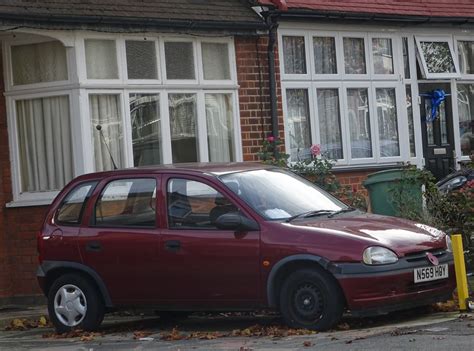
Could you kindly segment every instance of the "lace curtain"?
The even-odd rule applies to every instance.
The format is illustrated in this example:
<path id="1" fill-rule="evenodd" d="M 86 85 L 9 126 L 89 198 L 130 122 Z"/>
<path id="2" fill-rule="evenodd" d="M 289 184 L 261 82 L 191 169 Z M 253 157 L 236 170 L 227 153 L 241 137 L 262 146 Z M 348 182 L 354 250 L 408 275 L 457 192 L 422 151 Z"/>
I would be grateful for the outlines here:
<path id="1" fill-rule="evenodd" d="M 286 91 L 287 101 L 287 116 L 289 133 L 290 153 L 290 160 L 295 161 L 308 158 L 310 155 L 309 149 L 311 145 L 311 134 L 309 110 L 308 91 L 305 89 L 289 89 Z"/>
<path id="2" fill-rule="evenodd" d="M 318 89 L 317 91 L 318 111 L 321 145 L 322 152 L 331 159 L 343 159 L 341 124 L 340 123 L 339 96 L 338 89 Z"/>
<path id="3" fill-rule="evenodd" d="M 94 147 L 95 171 L 113 170 L 113 165 L 112 160 L 106 147 L 108 147 L 117 167 L 121 169 L 124 165 L 123 136 L 122 120 L 119 95 L 89 95 L 90 105 L 90 115 L 92 127 L 92 136 Z M 103 140 L 97 128 L 97 125 L 102 126 Z"/>
<path id="4" fill-rule="evenodd" d="M 234 130 L 233 125 L 232 94 L 205 94 L 206 115 L 208 140 L 209 160 L 212 162 L 227 162 L 234 161 L 233 134 Z"/>

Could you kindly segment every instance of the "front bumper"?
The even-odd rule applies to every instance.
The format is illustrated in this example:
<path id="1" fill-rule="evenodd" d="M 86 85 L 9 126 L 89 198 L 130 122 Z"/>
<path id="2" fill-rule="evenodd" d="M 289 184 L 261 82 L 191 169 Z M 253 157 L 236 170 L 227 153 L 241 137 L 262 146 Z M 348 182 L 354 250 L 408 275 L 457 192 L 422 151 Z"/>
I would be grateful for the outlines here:
<path id="1" fill-rule="evenodd" d="M 435 254 L 439 260 L 439 264 L 448 264 L 449 278 L 414 284 L 414 269 L 431 265 L 427 259 L 425 253 L 404 257 L 394 264 L 381 266 L 371 266 L 360 263 L 346 263 L 334 264 L 331 268 L 339 283 L 345 295 L 348 309 L 355 315 L 362 316 L 375 315 L 429 304 L 441 301 L 445 301 L 451 297 L 455 287 L 455 274 L 452 254 L 444 251 L 439 251 Z"/>

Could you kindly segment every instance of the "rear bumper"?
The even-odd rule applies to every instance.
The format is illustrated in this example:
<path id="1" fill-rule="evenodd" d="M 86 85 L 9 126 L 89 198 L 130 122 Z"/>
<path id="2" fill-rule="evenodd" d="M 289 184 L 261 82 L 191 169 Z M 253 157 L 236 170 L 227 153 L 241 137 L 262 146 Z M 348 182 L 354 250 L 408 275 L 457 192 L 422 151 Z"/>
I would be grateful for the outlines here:
<path id="1" fill-rule="evenodd" d="M 452 297 L 455 286 L 455 275 L 452 254 L 446 252 L 439 260 L 441 264 L 448 264 L 449 278 L 414 284 L 414 269 L 431 265 L 427 260 L 414 260 L 401 259 L 397 264 L 382 266 L 368 266 L 362 263 L 350 264 L 334 264 L 335 274 L 345 295 L 348 309 L 355 315 L 364 316 L 382 314 L 398 310 L 406 309 L 418 306 L 428 305 L 436 302 L 445 301 Z"/>

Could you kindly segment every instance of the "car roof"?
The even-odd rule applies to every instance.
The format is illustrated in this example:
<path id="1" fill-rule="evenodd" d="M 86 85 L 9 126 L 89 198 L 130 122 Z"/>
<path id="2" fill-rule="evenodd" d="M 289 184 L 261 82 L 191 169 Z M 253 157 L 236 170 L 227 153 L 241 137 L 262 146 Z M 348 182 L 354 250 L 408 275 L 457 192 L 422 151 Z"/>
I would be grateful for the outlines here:
<path id="1" fill-rule="evenodd" d="M 145 175 L 171 173 L 190 174 L 205 174 L 215 176 L 232 173 L 262 169 L 271 169 L 276 167 L 258 162 L 232 162 L 230 163 L 184 163 L 164 165 L 138 167 L 114 170 L 110 171 L 98 172 L 83 175 L 76 178 L 76 180 L 84 181 L 85 180 L 100 179 L 113 176 L 130 175 Z"/>

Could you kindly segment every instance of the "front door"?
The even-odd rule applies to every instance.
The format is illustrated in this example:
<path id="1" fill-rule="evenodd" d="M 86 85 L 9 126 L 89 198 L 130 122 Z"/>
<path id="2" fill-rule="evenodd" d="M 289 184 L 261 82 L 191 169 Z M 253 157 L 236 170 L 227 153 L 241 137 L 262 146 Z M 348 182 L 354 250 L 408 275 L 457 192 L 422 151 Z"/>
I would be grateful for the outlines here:
<path id="1" fill-rule="evenodd" d="M 259 299 L 260 274 L 259 259 L 260 231 L 239 232 L 219 229 L 215 226 L 215 220 L 224 213 L 238 211 L 238 206 L 227 197 L 214 185 L 199 178 L 171 176 L 163 181 L 163 192 L 166 196 L 166 208 L 167 228 L 162 229 L 162 238 L 160 249 L 163 288 L 160 296 L 167 305 L 191 308 L 195 305 L 217 307 L 236 307 L 240 305 L 247 306 Z"/>
<path id="2" fill-rule="evenodd" d="M 448 95 L 444 101 L 440 104 L 438 113 L 436 118 L 433 122 L 429 122 L 429 118 L 431 114 L 431 98 L 426 95 L 437 89 L 441 89 L 450 94 L 450 83 L 427 83 L 419 85 L 419 91 L 421 99 L 420 109 L 422 132 L 423 148 L 423 152 L 425 160 L 425 167 L 432 172 L 436 179 L 439 180 L 453 171 L 455 167 L 454 146 L 452 100 L 452 96 Z"/>

